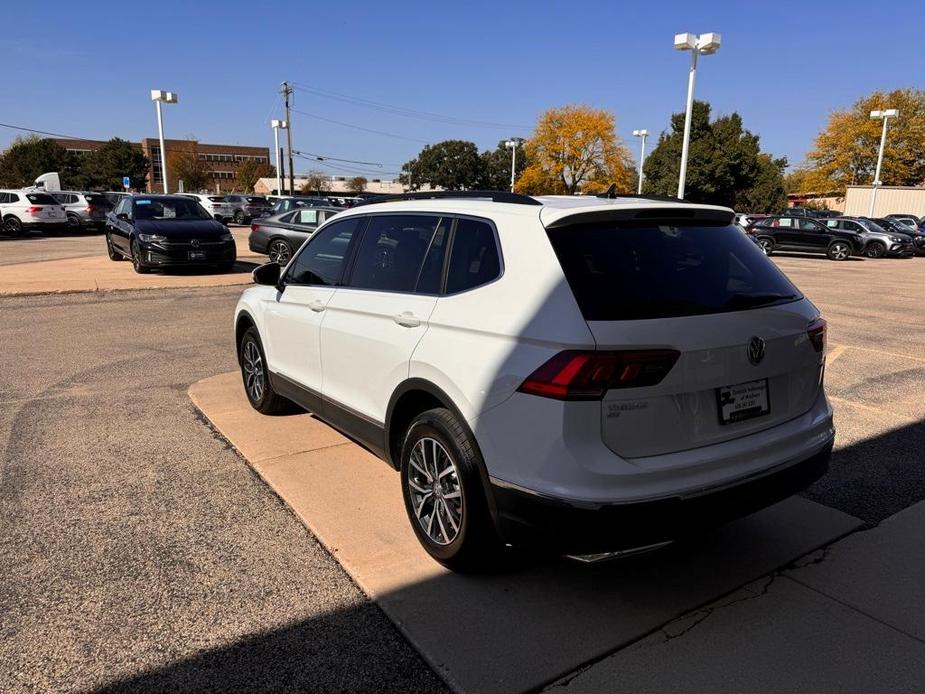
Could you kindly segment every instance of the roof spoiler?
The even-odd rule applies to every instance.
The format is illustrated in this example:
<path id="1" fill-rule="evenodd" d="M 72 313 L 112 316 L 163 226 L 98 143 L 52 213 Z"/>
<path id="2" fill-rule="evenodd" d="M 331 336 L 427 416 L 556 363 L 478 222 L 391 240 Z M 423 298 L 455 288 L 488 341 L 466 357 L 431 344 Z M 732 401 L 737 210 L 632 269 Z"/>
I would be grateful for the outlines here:
<path id="1" fill-rule="evenodd" d="M 651 194 L 617 193 L 616 186 L 614 182 L 604 193 L 600 193 L 595 197 L 607 199 L 625 198 L 638 199 L 643 199 L 664 202 L 689 203 L 684 199 L 671 196 L 667 196 Z"/>

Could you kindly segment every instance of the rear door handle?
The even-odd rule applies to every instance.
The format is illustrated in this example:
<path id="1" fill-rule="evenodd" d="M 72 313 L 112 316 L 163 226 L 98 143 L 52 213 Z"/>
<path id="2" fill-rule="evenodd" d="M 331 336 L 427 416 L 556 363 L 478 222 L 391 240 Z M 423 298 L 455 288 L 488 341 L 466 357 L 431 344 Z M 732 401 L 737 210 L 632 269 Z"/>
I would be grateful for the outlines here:
<path id="1" fill-rule="evenodd" d="M 417 327 L 421 325 L 421 320 L 417 318 L 411 313 L 407 311 L 393 316 L 394 322 L 403 327 Z"/>
<path id="2" fill-rule="evenodd" d="M 316 299 L 308 303 L 308 307 L 314 312 L 322 312 L 326 309 L 324 303 Z"/>

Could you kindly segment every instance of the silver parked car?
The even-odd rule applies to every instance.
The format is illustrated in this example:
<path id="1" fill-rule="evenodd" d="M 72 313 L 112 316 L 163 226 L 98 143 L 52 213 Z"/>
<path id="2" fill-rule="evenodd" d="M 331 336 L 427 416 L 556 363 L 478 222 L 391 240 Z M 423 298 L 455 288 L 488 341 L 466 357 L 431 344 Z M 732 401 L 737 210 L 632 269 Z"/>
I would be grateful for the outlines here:
<path id="1" fill-rule="evenodd" d="M 102 229 L 105 224 L 107 214 L 113 209 L 113 205 L 103 193 L 95 193 L 72 191 L 55 191 L 49 193 L 56 201 L 64 207 L 67 224 L 72 230 L 91 229 Z"/>
<path id="2" fill-rule="evenodd" d="M 225 202 L 232 205 L 235 208 L 232 216 L 234 222 L 238 224 L 245 224 L 254 219 L 270 215 L 271 205 L 267 198 L 262 196 L 243 194 L 229 194 L 225 196 Z"/>
<path id="3" fill-rule="evenodd" d="M 249 238 L 249 247 L 252 252 L 269 255 L 270 261 L 285 265 L 306 239 L 310 237 L 320 225 L 342 210 L 336 207 L 304 207 L 257 220 L 252 223 Z"/>

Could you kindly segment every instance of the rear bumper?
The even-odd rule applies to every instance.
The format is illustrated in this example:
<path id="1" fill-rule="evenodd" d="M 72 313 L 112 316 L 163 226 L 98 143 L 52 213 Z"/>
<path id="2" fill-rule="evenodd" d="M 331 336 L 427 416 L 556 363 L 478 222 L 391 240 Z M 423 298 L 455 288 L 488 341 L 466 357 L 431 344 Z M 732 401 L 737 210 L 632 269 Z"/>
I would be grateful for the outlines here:
<path id="1" fill-rule="evenodd" d="M 832 448 L 832 442 L 810 457 L 783 465 L 737 483 L 686 495 L 673 496 L 641 502 L 618 504 L 582 504 L 536 495 L 492 482 L 496 524 L 504 540 L 515 546 L 538 546 L 569 554 L 591 554 L 645 546 L 682 538 L 760 510 L 805 489 L 827 471 Z"/>

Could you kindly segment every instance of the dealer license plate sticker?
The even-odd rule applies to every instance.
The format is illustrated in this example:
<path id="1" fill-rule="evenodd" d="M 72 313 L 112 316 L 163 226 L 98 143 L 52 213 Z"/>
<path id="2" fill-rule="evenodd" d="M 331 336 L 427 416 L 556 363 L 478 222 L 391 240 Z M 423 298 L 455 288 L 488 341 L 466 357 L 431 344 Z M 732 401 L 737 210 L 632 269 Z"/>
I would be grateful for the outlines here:
<path id="1" fill-rule="evenodd" d="M 764 415 L 769 413 L 768 382 L 767 378 L 718 388 L 717 395 L 721 423 L 726 424 L 737 422 Z"/>

